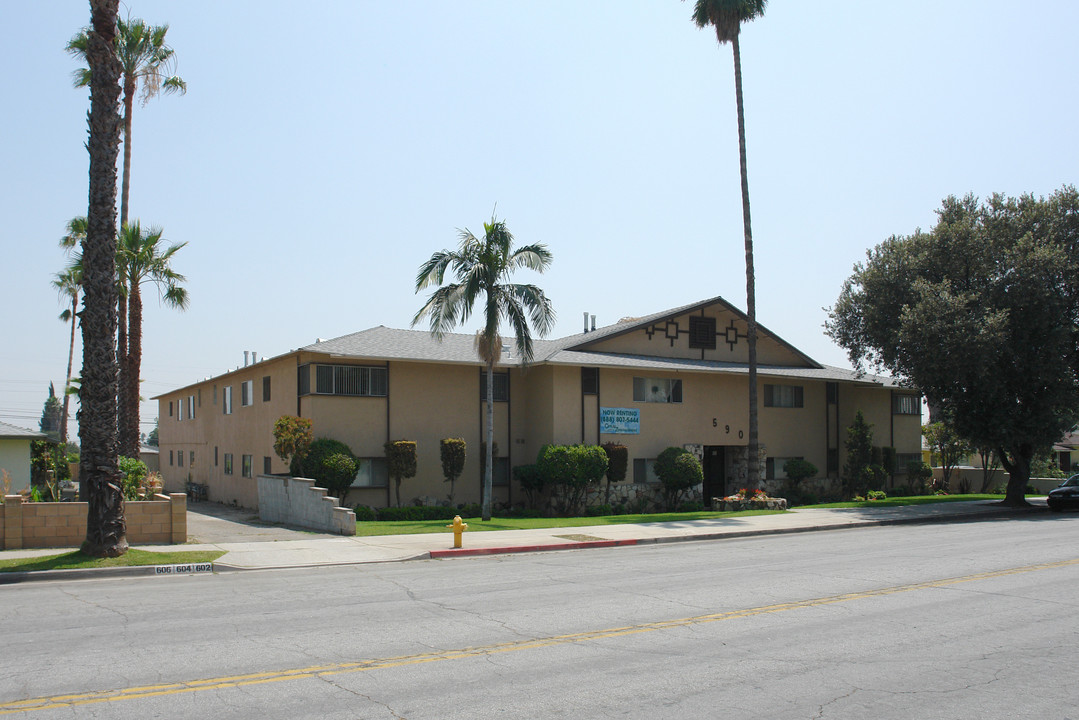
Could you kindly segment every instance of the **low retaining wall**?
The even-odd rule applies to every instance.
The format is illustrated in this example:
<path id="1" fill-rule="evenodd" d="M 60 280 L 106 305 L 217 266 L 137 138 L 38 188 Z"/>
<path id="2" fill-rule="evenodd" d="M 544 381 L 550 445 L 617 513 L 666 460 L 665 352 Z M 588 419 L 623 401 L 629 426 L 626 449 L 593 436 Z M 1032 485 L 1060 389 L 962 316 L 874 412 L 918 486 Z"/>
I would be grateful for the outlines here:
<path id="1" fill-rule="evenodd" d="M 258 479 L 258 504 L 260 519 L 266 522 L 273 522 L 342 535 L 356 535 L 356 517 L 354 511 L 339 506 L 336 498 L 327 496 L 327 489 L 315 487 L 315 481 L 310 479 L 259 475 Z"/>
<path id="2" fill-rule="evenodd" d="M 85 538 L 88 506 L 85 502 L 55 502 L 27 503 L 20 495 L 7 495 L 0 507 L 0 549 L 7 549 L 79 547 Z M 155 495 L 155 500 L 125 502 L 124 511 L 128 544 L 181 544 L 187 542 L 186 495 L 174 493 L 169 495 Z"/>

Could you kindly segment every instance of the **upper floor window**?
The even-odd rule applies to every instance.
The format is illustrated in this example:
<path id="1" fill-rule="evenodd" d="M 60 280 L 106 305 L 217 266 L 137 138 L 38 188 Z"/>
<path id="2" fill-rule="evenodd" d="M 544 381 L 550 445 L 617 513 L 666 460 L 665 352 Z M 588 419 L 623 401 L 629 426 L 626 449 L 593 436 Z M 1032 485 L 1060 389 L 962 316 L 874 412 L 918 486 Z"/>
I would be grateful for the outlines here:
<path id="1" fill-rule="evenodd" d="M 222 390 L 222 401 L 223 415 L 232 414 L 232 386 L 225 386 Z"/>
<path id="2" fill-rule="evenodd" d="M 370 367 L 343 365 L 319 365 L 314 365 L 315 371 L 314 394 L 353 396 L 383 397 L 387 395 L 388 387 L 388 372 L 386 367 Z M 303 365 L 298 368 L 298 395 L 310 394 L 311 388 L 310 365 Z"/>
<path id="3" fill-rule="evenodd" d="M 581 367 L 582 387 L 582 394 L 587 395 L 599 395 L 599 368 L 591 367 Z"/>
<path id="4" fill-rule="evenodd" d="M 633 377 L 633 400 L 637 402 L 676 403 L 682 403 L 682 379 L 662 379 Z"/>
<path id="5" fill-rule="evenodd" d="M 764 406 L 769 407 L 792 408 L 800 408 L 804 407 L 804 391 L 802 386 L 792 385 L 780 385 L 764 384 Z"/>
<path id="6" fill-rule="evenodd" d="M 263 391 L 263 402 L 269 402 L 271 399 L 271 376 L 264 376 L 262 381 Z"/>
<path id="7" fill-rule="evenodd" d="M 895 394 L 892 399 L 892 410 L 893 414 L 909 415 L 921 415 L 920 401 L 920 397 L 916 395 L 904 394 Z"/>
<path id="8" fill-rule="evenodd" d="M 187 415 L 189 419 L 194 419 L 195 415 L 196 399 L 196 395 L 189 395 L 188 398 L 188 415 Z"/>
<path id="9" fill-rule="evenodd" d="M 244 407 L 249 406 L 253 404 L 253 380 L 248 380 L 241 383 L 241 406 Z"/>
<path id="10" fill-rule="evenodd" d="M 495 402 L 508 402 L 509 398 L 509 372 L 495 372 L 493 375 L 493 398 Z M 487 374 L 485 370 L 481 372 L 480 381 L 480 397 L 481 401 L 486 401 L 487 397 Z"/>

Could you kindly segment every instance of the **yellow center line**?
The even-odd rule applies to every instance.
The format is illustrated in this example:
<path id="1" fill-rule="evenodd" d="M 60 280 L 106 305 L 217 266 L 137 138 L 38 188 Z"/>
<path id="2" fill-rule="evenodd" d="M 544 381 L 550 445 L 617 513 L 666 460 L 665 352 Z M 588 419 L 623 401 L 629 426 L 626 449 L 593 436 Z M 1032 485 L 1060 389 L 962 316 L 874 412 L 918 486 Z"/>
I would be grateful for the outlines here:
<path id="1" fill-rule="evenodd" d="M 1067 560 L 1038 564 L 923 582 L 730 611 L 600 630 L 395 657 L 318 665 L 300 668 L 235 675 L 106 691 L 42 697 L 0 704 L 0 715 L 31 711 L 172 695 L 311 678 L 321 676 L 360 672 L 541 648 L 631 635 L 845 602 L 855 600 L 947 586 L 1044 570 L 1079 565 L 1079 557 Z"/>

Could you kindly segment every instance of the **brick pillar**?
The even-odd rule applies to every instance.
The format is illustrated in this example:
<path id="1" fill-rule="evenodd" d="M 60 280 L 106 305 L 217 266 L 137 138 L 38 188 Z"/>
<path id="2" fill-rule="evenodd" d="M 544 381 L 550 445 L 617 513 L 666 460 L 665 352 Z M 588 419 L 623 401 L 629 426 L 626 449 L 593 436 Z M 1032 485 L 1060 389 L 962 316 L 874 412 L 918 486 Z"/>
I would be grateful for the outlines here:
<path id="1" fill-rule="evenodd" d="M 183 544 L 187 542 L 187 533 L 186 510 L 187 495 L 183 493 L 169 493 L 170 507 L 171 543 L 176 544 Z"/>
<path id="2" fill-rule="evenodd" d="M 23 498 L 19 495 L 6 495 L 4 499 L 3 510 L 5 517 L 3 543 L 3 549 L 23 549 L 23 514 L 22 509 Z"/>

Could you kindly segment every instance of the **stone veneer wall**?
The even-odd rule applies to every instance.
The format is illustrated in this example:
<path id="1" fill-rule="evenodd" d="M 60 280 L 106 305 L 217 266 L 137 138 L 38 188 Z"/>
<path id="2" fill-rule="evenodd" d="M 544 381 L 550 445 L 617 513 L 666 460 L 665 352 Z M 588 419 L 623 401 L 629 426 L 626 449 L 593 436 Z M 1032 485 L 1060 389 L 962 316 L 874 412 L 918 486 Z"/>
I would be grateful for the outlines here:
<path id="1" fill-rule="evenodd" d="M 0 507 L 0 549 L 79 547 L 85 538 L 88 507 L 86 502 L 28 503 L 19 495 L 7 495 Z M 155 495 L 155 500 L 126 502 L 124 510 L 128 544 L 181 544 L 187 542 L 186 495 L 174 493 L 169 495 Z"/>
<path id="2" fill-rule="evenodd" d="M 260 475 L 258 479 L 258 503 L 260 519 L 266 522 L 273 522 L 342 535 L 356 535 L 356 517 L 354 511 L 339 506 L 336 498 L 327 496 L 327 489 L 315 487 L 315 481 L 310 479 Z"/>

